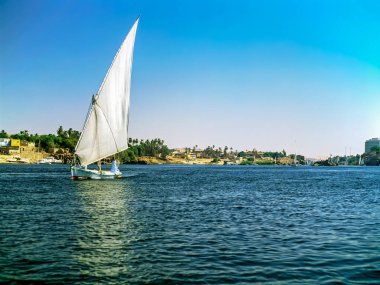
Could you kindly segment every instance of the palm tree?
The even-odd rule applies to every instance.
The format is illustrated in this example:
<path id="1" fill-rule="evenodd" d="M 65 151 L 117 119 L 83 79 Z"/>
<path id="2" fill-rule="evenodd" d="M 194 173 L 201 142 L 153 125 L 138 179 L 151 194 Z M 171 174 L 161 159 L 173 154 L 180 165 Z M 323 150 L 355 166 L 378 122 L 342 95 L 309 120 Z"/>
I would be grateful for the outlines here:
<path id="1" fill-rule="evenodd" d="M 63 136 L 64 135 L 64 131 L 62 126 L 61 125 L 57 131 L 58 136 Z"/>

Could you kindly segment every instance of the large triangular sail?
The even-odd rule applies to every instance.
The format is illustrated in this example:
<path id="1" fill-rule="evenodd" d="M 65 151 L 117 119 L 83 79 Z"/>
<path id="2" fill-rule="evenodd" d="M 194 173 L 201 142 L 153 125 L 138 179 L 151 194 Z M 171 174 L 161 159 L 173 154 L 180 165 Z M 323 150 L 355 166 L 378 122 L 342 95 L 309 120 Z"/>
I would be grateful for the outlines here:
<path id="1" fill-rule="evenodd" d="M 102 84 L 97 93 L 92 99 L 91 106 L 83 129 L 75 150 L 75 153 L 79 158 L 81 166 L 85 166 L 95 162 L 101 159 L 115 154 L 128 148 L 128 128 L 131 78 L 134 44 L 138 21 L 137 19 L 118 51 L 110 67 Z"/>

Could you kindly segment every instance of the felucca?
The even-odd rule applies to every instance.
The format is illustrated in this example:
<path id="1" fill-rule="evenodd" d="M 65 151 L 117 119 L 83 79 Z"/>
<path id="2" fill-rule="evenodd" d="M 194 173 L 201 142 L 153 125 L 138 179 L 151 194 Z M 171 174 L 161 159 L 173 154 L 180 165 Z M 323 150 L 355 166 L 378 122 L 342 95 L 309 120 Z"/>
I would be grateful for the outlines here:
<path id="1" fill-rule="evenodd" d="M 119 49 L 96 95 L 92 97 L 91 102 L 81 135 L 75 149 L 74 162 L 71 168 L 71 174 L 73 179 L 106 179 L 119 178 L 123 175 L 119 170 L 114 159 L 110 171 L 88 169 L 87 166 L 100 160 L 114 155 L 128 148 L 128 128 L 131 78 L 134 43 L 139 19 L 137 19 Z"/>

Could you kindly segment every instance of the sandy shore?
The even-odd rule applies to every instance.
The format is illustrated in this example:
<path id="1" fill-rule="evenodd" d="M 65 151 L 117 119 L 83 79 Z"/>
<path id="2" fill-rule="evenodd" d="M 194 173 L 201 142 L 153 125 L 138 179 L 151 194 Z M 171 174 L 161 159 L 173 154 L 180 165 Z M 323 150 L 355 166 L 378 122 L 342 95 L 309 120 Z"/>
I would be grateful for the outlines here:
<path id="1" fill-rule="evenodd" d="M 0 155 L 0 164 L 11 163 L 15 163 L 13 162 L 8 162 L 9 159 L 16 159 L 18 158 L 27 161 L 27 163 L 35 163 L 39 160 L 40 160 L 49 156 L 51 156 L 52 155 L 45 152 L 36 153 L 38 152 L 21 152 L 20 154 L 8 155 Z"/>
<path id="2" fill-rule="evenodd" d="M 225 160 L 229 159 L 222 159 L 218 162 L 211 162 L 214 160 L 210 158 L 198 158 L 188 159 L 169 156 L 165 159 L 161 159 L 154 157 L 150 157 L 144 156 L 139 158 L 139 163 L 148 164 L 173 164 L 196 165 L 206 165 L 210 164 L 215 165 L 223 165 Z M 13 163 L 21 163 L 19 162 L 12 162 L 6 161 L 9 159 L 16 158 L 18 157 L 32 164 L 37 162 L 37 161 L 52 155 L 44 152 L 40 153 L 32 152 L 27 153 L 22 153 L 18 155 L 0 155 L 0 164 Z M 288 158 L 283 158 L 278 161 L 279 164 L 290 164 L 291 160 Z M 264 160 L 256 160 L 260 164 L 266 161 Z"/>

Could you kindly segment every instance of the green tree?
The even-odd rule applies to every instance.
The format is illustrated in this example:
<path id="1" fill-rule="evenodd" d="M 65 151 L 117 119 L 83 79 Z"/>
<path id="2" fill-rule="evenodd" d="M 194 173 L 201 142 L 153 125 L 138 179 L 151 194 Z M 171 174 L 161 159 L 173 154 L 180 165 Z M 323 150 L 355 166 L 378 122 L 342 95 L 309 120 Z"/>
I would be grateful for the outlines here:
<path id="1" fill-rule="evenodd" d="M 378 146 L 373 146 L 370 151 L 371 152 L 378 154 L 380 154 L 380 147 Z"/>
<path id="2" fill-rule="evenodd" d="M 7 133 L 3 130 L 1 130 L 0 134 L 0 138 L 7 138 L 8 137 Z"/>
<path id="3" fill-rule="evenodd" d="M 240 151 L 237 156 L 240 157 L 245 157 L 246 155 L 247 154 L 243 151 Z"/>
<path id="4" fill-rule="evenodd" d="M 227 156 L 228 146 L 225 146 L 223 152 L 223 157 L 226 158 Z"/>
<path id="5" fill-rule="evenodd" d="M 64 136 L 64 131 L 62 126 L 60 126 L 57 131 L 57 135 L 60 136 Z"/>

